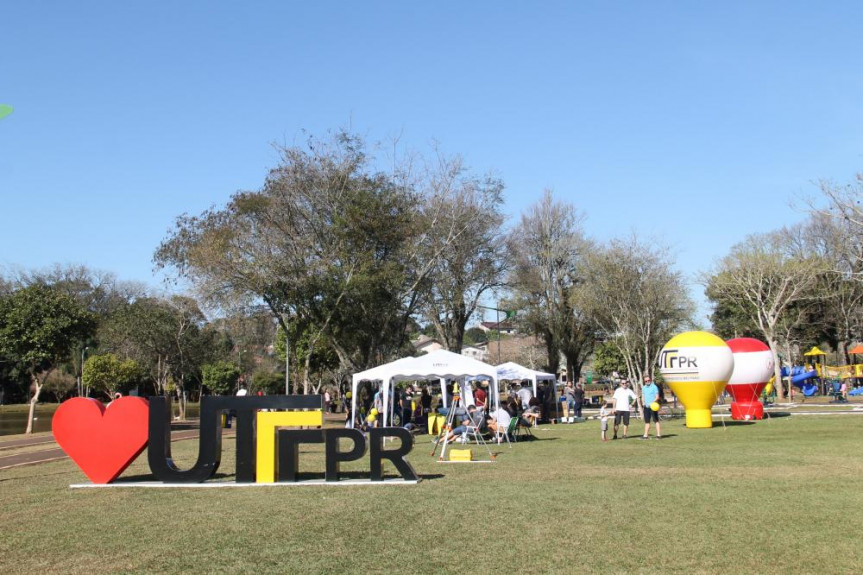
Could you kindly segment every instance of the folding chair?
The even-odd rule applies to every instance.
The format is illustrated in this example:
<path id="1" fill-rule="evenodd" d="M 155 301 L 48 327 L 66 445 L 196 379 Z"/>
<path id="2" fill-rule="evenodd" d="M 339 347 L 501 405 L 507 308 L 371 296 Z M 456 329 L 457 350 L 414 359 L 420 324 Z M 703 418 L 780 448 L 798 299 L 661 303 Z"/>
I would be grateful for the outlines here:
<path id="1" fill-rule="evenodd" d="M 478 444 L 482 444 L 485 445 L 485 440 L 483 436 L 487 432 L 480 429 L 476 426 L 471 424 L 466 426 L 466 430 L 463 436 L 465 439 L 465 443 L 469 442 L 472 440 Z"/>
<path id="2" fill-rule="evenodd" d="M 498 429 L 496 436 L 496 440 L 499 445 L 504 437 L 505 438 L 510 448 L 512 447 L 510 437 L 511 435 L 515 441 L 516 428 L 518 424 L 518 417 L 512 417 L 506 429 L 502 430 Z"/>
<path id="3" fill-rule="evenodd" d="M 513 418 L 516 422 L 513 437 L 517 442 L 518 435 L 523 434 L 532 438 L 534 437 L 530 428 L 530 425 L 521 425 L 519 424 L 521 417 L 517 416 Z"/>

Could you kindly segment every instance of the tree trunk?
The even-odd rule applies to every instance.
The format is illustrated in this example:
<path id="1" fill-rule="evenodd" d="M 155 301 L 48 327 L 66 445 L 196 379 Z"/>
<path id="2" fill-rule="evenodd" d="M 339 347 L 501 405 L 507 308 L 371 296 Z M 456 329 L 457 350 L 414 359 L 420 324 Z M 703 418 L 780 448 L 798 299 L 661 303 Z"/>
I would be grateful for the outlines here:
<path id="1" fill-rule="evenodd" d="M 788 397 L 790 401 L 793 401 L 794 393 L 792 379 L 791 371 L 789 368 L 788 386 Z M 789 366 L 793 363 L 790 360 L 791 356 L 791 345 L 790 341 L 786 339 L 785 344 L 786 358 L 789 358 Z M 780 368 L 781 371 L 781 365 Z"/>
<path id="2" fill-rule="evenodd" d="M 304 364 L 303 375 L 303 394 L 308 396 L 310 389 L 311 383 L 309 379 L 310 367 L 311 356 L 311 352 L 306 355 Z"/>
<path id="3" fill-rule="evenodd" d="M 32 434 L 33 425 L 36 403 L 37 403 L 41 392 L 42 386 L 39 381 L 37 376 L 35 374 L 31 376 L 31 380 L 35 387 L 35 391 L 33 396 L 30 401 L 27 424 L 25 434 Z"/>
<path id="4" fill-rule="evenodd" d="M 781 365 L 777 350 L 777 343 L 771 338 L 767 338 L 768 345 L 773 355 L 774 365 L 774 388 L 777 393 L 777 400 L 784 400 L 785 396 L 784 392 L 784 388 L 781 376 Z"/>

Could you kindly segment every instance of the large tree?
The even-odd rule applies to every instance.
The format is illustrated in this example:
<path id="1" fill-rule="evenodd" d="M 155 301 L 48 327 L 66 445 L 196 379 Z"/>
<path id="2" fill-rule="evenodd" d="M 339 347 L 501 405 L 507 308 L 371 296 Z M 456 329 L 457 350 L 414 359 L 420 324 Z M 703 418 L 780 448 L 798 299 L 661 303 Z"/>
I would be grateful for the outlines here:
<path id="1" fill-rule="evenodd" d="M 423 203 L 413 180 L 397 170 L 388 174 L 375 170 L 362 139 L 342 131 L 326 142 L 311 137 L 306 145 L 282 148 L 280 165 L 272 169 L 260 191 L 236 193 L 224 208 L 214 208 L 198 216 L 182 216 L 155 255 L 158 265 L 174 267 L 181 276 L 191 279 L 208 302 L 225 307 L 241 302 L 263 301 L 286 332 L 292 317 L 308 326 L 310 350 L 323 340 L 334 349 L 345 368 L 356 370 L 387 360 L 405 349 L 412 314 L 416 313 L 421 289 L 435 262 L 427 256 L 430 233 Z M 304 389 L 308 391 L 311 383 L 304 380 Z"/>
<path id="2" fill-rule="evenodd" d="M 604 333 L 608 343 L 617 347 L 626 365 L 628 375 L 639 387 L 644 376 L 652 374 L 659 353 L 668 339 L 684 326 L 691 322 L 693 307 L 686 285 L 681 274 L 674 270 L 670 252 L 655 242 L 646 242 L 633 235 L 627 238 L 613 240 L 606 246 L 597 246 L 588 257 L 586 286 L 579 293 L 585 308 Z"/>
<path id="3" fill-rule="evenodd" d="M 837 351 L 843 354 L 846 362 L 851 360 L 847 353 L 849 346 L 863 336 L 863 283 L 860 279 L 863 268 L 863 260 L 859 251 L 863 245 L 863 239 L 855 238 L 856 233 L 847 220 L 816 211 L 805 224 L 794 228 L 792 247 L 792 255 L 799 258 L 814 257 L 821 259 L 825 264 L 817 285 L 813 316 L 824 329 L 824 338 L 831 342 Z"/>
<path id="4" fill-rule="evenodd" d="M 552 192 L 546 189 L 541 199 L 524 213 L 518 226 L 508 236 L 508 249 L 512 263 L 509 281 L 521 323 L 542 340 L 547 350 L 547 370 L 553 373 L 557 372 L 561 353 L 566 358 L 568 374 L 576 380 L 584 362 L 592 352 L 596 334 L 595 324 L 581 309 L 575 296 L 584 280 L 582 265 L 591 249 L 591 243 L 585 238 L 582 226 L 583 218 L 573 205 L 554 200 Z"/>
<path id="5" fill-rule="evenodd" d="M 753 235 L 731 249 L 730 253 L 721 260 L 712 274 L 703 277 L 708 297 L 715 302 L 723 302 L 734 307 L 754 324 L 774 354 L 774 375 L 779 398 L 784 399 L 784 390 L 781 382 L 779 354 L 781 336 L 806 316 L 792 307 L 813 298 L 814 290 L 824 269 L 824 261 L 820 258 L 792 252 L 790 239 L 794 236 L 787 229 L 774 232 Z"/>
<path id="6" fill-rule="evenodd" d="M 82 340 L 90 335 L 95 327 L 95 317 L 70 297 L 51 287 L 39 283 L 16 290 L 9 295 L 0 299 L 0 353 L 18 364 L 29 376 L 33 393 L 30 402 L 26 434 L 32 433 L 33 415 L 46 377 L 62 362 L 69 358 L 72 342 Z"/>
<path id="7" fill-rule="evenodd" d="M 183 392 L 189 390 L 189 384 L 201 382 L 200 369 L 201 365 L 213 359 L 214 352 L 218 351 L 216 331 L 205 329 L 205 318 L 194 299 L 182 296 L 173 296 L 166 299 L 152 297 L 140 298 L 117 309 L 102 324 L 99 331 L 100 347 L 104 352 L 113 353 L 124 359 L 134 359 L 149 376 L 158 394 L 164 394 L 171 390 L 176 391 L 178 399 L 183 399 Z"/>
<path id="8" fill-rule="evenodd" d="M 503 212 L 503 182 L 491 176 L 479 177 L 471 175 L 458 157 L 447 159 L 439 156 L 437 165 L 429 170 L 424 226 L 429 231 L 426 257 L 432 267 L 422 310 L 446 349 L 460 354 L 464 341 L 465 329 L 483 296 L 504 284 L 507 259 L 505 255 L 505 239 L 502 230 L 505 219 Z"/>
<path id="9" fill-rule="evenodd" d="M 858 281 L 863 282 L 863 173 L 859 173 L 853 183 L 842 186 L 826 180 L 819 182 L 819 186 L 822 196 L 826 201 L 826 207 L 815 202 L 809 203 L 812 213 L 831 220 L 833 229 L 831 233 L 839 239 L 844 260 L 841 265 L 836 271 L 842 274 L 848 274 Z"/>

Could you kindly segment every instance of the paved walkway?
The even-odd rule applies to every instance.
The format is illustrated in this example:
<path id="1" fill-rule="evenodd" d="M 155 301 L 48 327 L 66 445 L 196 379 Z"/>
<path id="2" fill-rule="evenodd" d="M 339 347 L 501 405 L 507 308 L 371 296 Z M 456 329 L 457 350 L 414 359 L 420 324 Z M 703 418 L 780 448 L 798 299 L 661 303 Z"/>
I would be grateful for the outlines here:
<path id="1" fill-rule="evenodd" d="M 58 447 L 51 435 L 44 436 L 19 438 L 4 441 L 0 441 L 0 452 L 16 448 L 45 445 L 44 449 L 14 455 L 0 456 L 0 470 L 8 469 L 27 465 L 31 465 L 64 459 L 68 457 L 63 450 Z M 172 442 L 193 439 L 197 438 L 199 434 L 196 421 L 173 425 L 173 430 L 171 438 Z M 230 437 L 234 435 L 234 430 L 224 430 L 224 437 Z"/>

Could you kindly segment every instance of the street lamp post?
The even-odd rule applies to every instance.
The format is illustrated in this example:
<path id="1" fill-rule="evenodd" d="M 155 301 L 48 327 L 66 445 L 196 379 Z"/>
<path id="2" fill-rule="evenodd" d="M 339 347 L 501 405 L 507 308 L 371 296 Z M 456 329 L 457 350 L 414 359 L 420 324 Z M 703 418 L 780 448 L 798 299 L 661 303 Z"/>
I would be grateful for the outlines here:
<path id="1" fill-rule="evenodd" d="M 83 395 L 83 372 L 85 356 L 86 351 L 89 349 L 88 346 L 84 346 L 81 353 L 81 358 L 80 373 L 78 385 L 78 393 L 79 397 Z"/>
<path id="2" fill-rule="evenodd" d="M 511 310 L 500 309 L 500 308 L 477 305 L 478 308 L 494 311 L 496 312 L 496 318 L 498 337 L 498 365 L 502 364 L 501 363 L 501 337 L 500 320 L 499 315 L 502 310 L 505 314 L 506 318 L 510 318 Z"/>
<path id="3" fill-rule="evenodd" d="M 239 391 L 241 382 L 243 378 L 242 367 L 242 352 L 245 351 L 238 347 L 238 370 L 237 391 Z"/>

